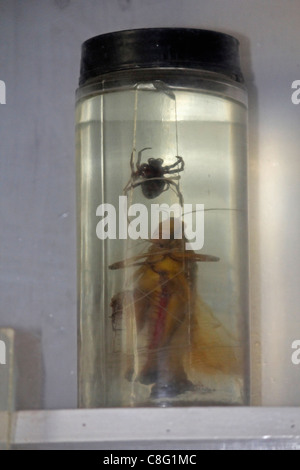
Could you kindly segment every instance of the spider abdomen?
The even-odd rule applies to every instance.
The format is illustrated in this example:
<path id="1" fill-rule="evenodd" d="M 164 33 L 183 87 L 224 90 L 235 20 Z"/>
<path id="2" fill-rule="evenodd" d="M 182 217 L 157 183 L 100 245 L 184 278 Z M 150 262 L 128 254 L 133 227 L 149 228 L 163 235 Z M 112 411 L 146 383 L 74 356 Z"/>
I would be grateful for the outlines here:
<path id="1" fill-rule="evenodd" d="M 166 182 L 162 179 L 160 179 L 155 180 L 145 180 L 142 184 L 141 186 L 143 195 L 148 199 L 153 199 L 160 195 L 163 191 L 164 191 Z"/>

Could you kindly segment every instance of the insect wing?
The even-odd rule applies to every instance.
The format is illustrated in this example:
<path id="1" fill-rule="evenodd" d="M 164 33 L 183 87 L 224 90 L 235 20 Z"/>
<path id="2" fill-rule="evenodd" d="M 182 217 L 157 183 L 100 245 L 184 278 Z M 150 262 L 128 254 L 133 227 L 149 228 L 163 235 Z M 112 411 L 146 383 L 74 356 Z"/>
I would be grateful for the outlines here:
<path id="1" fill-rule="evenodd" d="M 241 345 L 226 329 L 221 322 L 217 319 L 208 305 L 198 296 L 194 305 L 194 311 L 190 319 L 191 323 L 190 327 L 191 335 L 191 346 L 185 358 L 185 368 L 189 376 L 196 381 L 200 373 L 202 378 L 206 377 L 211 386 L 211 379 L 213 378 L 216 387 L 221 376 L 227 375 L 236 376 L 241 373 L 242 361 L 242 349 Z"/>

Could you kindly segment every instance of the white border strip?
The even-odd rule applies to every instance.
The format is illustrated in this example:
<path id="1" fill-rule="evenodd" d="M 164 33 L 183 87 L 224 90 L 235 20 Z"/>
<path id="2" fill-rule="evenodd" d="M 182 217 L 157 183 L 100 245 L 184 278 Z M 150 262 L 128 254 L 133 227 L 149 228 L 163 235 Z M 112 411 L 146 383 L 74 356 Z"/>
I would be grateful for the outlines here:
<path id="1" fill-rule="evenodd" d="M 300 449 L 300 408 L 247 408 L 241 407 L 209 408 L 131 409 L 63 410 L 47 411 L 24 411 L 15 413 L 13 420 L 13 429 L 12 446 L 18 448 L 54 448 L 64 446 L 74 447 L 82 445 L 105 449 L 152 448 L 163 448 L 164 444 L 169 448 L 202 448 L 205 443 L 210 447 L 225 448 L 234 442 L 237 447 L 243 447 L 247 442 L 257 448 L 267 448 L 269 441 L 271 447 Z"/>

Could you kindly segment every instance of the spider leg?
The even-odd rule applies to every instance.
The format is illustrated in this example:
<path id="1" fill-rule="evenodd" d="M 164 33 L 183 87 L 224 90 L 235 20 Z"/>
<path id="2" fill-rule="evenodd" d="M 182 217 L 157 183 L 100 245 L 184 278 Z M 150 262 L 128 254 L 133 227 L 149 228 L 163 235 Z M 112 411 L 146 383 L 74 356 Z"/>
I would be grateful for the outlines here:
<path id="1" fill-rule="evenodd" d="M 131 186 L 132 180 L 136 179 L 138 171 L 135 171 L 134 164 L 134 158 L 133 158 L 136 151 L 136 150 L 134 147 L 133 150 L 131 154 L 130 163 L 131 172 L 131 176 L 128 182 L 124 188 L 123 191 L 124 194 L 126 194 Z M 137 167 L 139 170 L 139 167 L 140 151 L 138 154 L 138 160 Z"/>
<path id="2" fill-rule="evenodd" d="M 132 180 L 131 177 L 126 185 L 123 190 L 123 194 L 127 195 L 127 193 L 130 187 L 131 187 L 131 182 Z"/>
<path id="3" fill-rule="evenodd" d="M 138 157 L 137 161 L 136 166 L 139 171 L 140 168 L 141 161 L 142 155 L 142 154 L 145 150 L 149 150 L 153 148 L 144 148 L 142 149 L 138 152 Z"/>
<path id="4" fill-rule="evenodd" d="M 169 180 L 163 177 L 155 177 L 153 178 L 147 178 L 146 180 L 144 179 L 135 183 L 132 183 L 132 179 L 129 180 L 123 191 L 125 193 L 126 193 L 130 190 L 128 189 L 133 189 L 140 185 L 141 185 L 147 181 L 155 181 L 159 180 L 164 181 L 167 183 Z M 178 176 L 173 178 L 171 179 L 174 180 L 176 179 L 177 180 L 181 178 Z M 162 190 L 165 191 L 166 189 Z M 167 190 L 169 187 L 168 185 L 168 187 Z"/>
<path id="5" fill-rule="evenodd" d="M 140 185 L 142 185 L 144 182 L 144 180 L 134 183 L 130 182 L 132 181 L 130 179 L 123 191 L 126 193 L 131 189 L 133 189 Z"/>
<path id="6" fill-rule="evenodd" d="M 134 161 L 133 156 L 136 151 L 136 149 L 134 148 L 131 154 L 130 163 L 131 171 L 133 175 L 134 172 Z"/>
<path id="7" fill-rule="evenodd" d="M 174 164 L 167 166 L 164 167 L 164 173 L 173 174 L 173 173 L 177 173 L 183 171 L 184 167 L 184 162 L 182 157 L 178 156 L 176 156 L 177 160 Z M 180 165 L 180 167 L 176 169 L 172 170 L 172 168 L 177 167 L 175 166 Z"/>
<path id="8" fill-rule="evenodd" d="M 182 205 L 183 207 L 183 196 L 179 188 L 179 184 L 174 181 L 174 177 L 173 179 L 167 179 L 165 178 L 166 183 L 169 184 L 173 185 L 175 187 L 175 191 L 179 199 L 181 207 Z"/>
<path id="9" fill-rule="evenodd" d="M 145 180 L 143 180 L 143 182 L 146 181 L 153 181 L 157 180 L 168 181 L 170 180 L 164 177 L 154 177 L 152 178 L 148 178 Z M 175 176 L 177 177 L 173 177 L 172 180 L 179 180 L 180 178 L 180 176 Z"/>
<path id="10" fill-rule="evenodd" d="M 176 156 L 177 160 L 178 161 L 174 163 L 171 165 L 163 167 L 168 170 L 174 167 L 180 163 L 183 163 L 183 161 L 182 157 L 178 156 Z"/>
<path id="11" fill-rule="evenodd" d="M 166 186 L 164 190 L 161 192 L 165 192 L 169 190 L 170 186 L 170 182 L 165 180 L 166 184 Z"/>

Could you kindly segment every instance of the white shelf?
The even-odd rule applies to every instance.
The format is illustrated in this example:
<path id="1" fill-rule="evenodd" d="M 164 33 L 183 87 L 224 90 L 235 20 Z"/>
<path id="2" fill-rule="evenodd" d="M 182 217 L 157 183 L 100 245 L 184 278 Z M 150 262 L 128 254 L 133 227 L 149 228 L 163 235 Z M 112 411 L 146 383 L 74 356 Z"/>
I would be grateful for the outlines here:
<path id="1" fill-rule="evenodd" d="M 209 408 L 127 409 L 65 410 L 43 411 L 21 411 L 12 414 L 5 426 L 6 413 L 0 413 L 0 440 L 10 433 L 10 448 L 15 449 L 98 449 L 112 450 L 121 449 L 171 450 L 180 449 L 300 449 L 300 408 L 239 408 L 207 407 Z"/>

